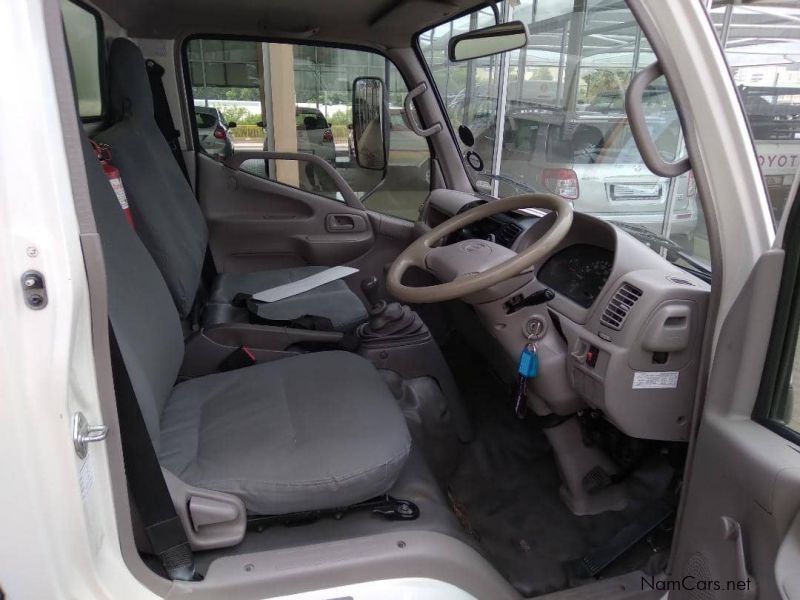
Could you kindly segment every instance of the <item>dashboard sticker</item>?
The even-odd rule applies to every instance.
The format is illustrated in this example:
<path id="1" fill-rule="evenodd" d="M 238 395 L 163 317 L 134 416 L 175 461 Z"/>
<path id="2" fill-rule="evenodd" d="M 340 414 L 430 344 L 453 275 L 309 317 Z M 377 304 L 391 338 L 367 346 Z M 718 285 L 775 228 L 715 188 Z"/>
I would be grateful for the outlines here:
<path id="1" fill-rule="evenodd" d="M 679 372 L 675 371 L 673 372 L 635 372 L 633 380 L 633 389 L 672 389 L 677 388 Z"/>

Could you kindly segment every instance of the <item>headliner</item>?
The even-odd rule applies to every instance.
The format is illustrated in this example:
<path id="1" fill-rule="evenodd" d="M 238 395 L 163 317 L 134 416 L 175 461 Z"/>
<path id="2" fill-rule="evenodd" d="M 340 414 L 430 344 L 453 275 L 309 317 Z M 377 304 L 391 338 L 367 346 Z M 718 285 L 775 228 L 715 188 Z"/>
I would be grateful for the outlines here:
<path id="1" fill-rule="evenodd" d="M 259 36 L 371 46 L 378 48 L 407 47 L 416 32 L 486 2 L 483 0 L 94 0 L 94 4 L 122 26 L 131 37 L 174 38 L 193 33 L 230 34 Z"/>

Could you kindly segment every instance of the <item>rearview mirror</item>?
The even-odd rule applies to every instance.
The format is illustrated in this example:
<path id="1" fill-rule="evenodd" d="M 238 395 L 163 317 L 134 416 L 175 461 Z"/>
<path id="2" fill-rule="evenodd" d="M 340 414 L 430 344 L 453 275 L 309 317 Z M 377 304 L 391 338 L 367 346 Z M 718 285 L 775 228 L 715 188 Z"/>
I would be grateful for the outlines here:
<path id="1" fill-rule="evenodd" d="M 448 54 L 450 61 L 456 62 L 478 58 L 512 50 L 526 46 L 528 42 L 528 28 L 522 21 L 513 21 L 464 33 L 450 39 L 448 47 Z"/>
<path id="2" fill-rule="evenodd" d="M 383 80 L 375 77 L 359 77 L 354 80 L 352 92 L 352 109 L 353 119 L 352 128 L 356 162 L 362 168 L 373 170 L 385 170 L 387 161 L 388 131 L 388 112 L 387 97 Z"/>
<path id="3" fill-rule="evenodd" d="M 227 126 L 230 129 L 232 129 L 237 127 L 237 123 L 232 121 L 228 123 Z"/>

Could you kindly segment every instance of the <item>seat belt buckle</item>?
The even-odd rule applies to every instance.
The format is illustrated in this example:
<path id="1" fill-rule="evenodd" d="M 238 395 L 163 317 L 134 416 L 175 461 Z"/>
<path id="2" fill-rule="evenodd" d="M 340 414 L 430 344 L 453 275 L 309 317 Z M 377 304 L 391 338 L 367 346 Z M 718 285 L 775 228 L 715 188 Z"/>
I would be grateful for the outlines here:
<path id="1" fill-rule="evenodd" d="M 220 362 L 217 368 L 218 372 L 226 372 L 250 366 L 257 364 L 257 360 L 255 355 L 252 350 L 247 347 L 242 345 L 229 354 L 227 357 Z"/>
<path id="2" fill-rule="evenodd" d="M 234 307 L 241 308 L 247 308 L 247 302 L 252 298 L 252 294 L 244 293 L 239 292 L 235 295 L 231 303 Z"/>

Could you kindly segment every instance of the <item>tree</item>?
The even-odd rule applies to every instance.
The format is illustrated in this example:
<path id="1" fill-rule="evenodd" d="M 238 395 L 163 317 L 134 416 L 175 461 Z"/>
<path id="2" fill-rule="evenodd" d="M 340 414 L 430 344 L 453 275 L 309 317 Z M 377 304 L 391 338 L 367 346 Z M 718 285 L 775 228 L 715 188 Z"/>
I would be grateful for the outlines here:
<path id="1" fill-rule="evenodd" d="M 552 71 L 550 67 L 545 67 L 541 66 L 539 67 L 535 67 L 529 70 L 530 77 L 526 77 L 526 79 L 537 81 L 553 81 L 554 79 Z"/>
<path id="2" fill-rule="evenodd" d="M 229 122 L 234 122 L 238 125 L 254 125 L 261 120 L 261 115 L 251 113 L 245 106 L 221 105 L 219 108 L 225 119 Z"/>
<path id="3" fill-rule="evenodd" d="M 581 78 L 584 84 L 581 96 L 582 101 L 587 102 L 591 102 L 599 95 L 605 93 L 616 93 L 623 94 L 631 79 L 630 70 L 595 70 L 585 75 Z"/>

